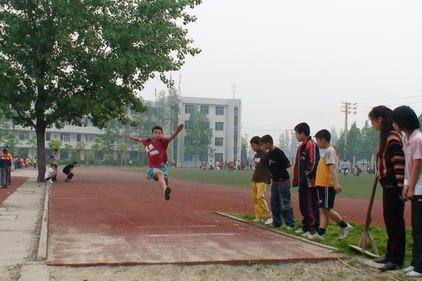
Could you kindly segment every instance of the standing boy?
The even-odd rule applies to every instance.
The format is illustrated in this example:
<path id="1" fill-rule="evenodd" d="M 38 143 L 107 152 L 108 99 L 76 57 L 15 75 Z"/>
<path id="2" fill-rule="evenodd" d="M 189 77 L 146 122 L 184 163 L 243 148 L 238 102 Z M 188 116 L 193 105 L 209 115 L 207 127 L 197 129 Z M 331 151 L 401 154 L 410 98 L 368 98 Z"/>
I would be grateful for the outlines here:
<path id="1" fill-rule="evenodd" d="M 315 235 L 319 226 L 319 212 L 317 196 L 317 192 L 315 188 L 315 182 L 316 170 L 320 156 L 318 147 L 310 136 L 310 126 L 306 123 L 300 123 L 294 128 L 297 140 L 302 143 L 297 150 L 294 168 L 294 173 L 293 186 L 299 186 L 299 203 L 300 211 L 303 217 L 301 230 L 300 228 L 296 233 L 303 233 L 304 236 Z"/>
<path id="2" fill-rule="evenodd" d="M 273 223 L 272 216 L 268 208 L 265 196 L 266 191 L 271 179 L 271 174 L 269 168 L 269 163 L 268 154 L 262 150 L 260 142 L 260 137 L 256 136 L 250 140 L 250 144 L 252 149 L 255 153 L 254 157 L 255 169 L 253 174 L 251 186 L 252 190 L 253 200 L 255 212 L 255 221 L 264 221 L 265 225 L 269 225 Z"/>
<path id="3" fill-rule="evenodd" d="M 152 130 L 152 136 L 148 138 L 136 137 L 129 133 L 129 138 L 133 139 L 143 144 L 147 153 L 149 169 L 148 167 L 147 173 L 148 177 L 158 181 L 162 189 L 164 194 L 165 200 L 169 200 L 170 198 L 171 189 L 168 185 L 168 172 L 167 161 L 168 159 L 166 151 L 170 142 L 183 130 L 183 123 L 177 127 L 175 132 L 170 136 L 163 137 L 163 129 L 159 126 L 155 126 Z"/>
<path id="4" fill-rule="evenodd" d="M 324 153 L 321 157 L 318 164 L 316 176 L 316 186 L 318 194 L 318 203 L 320 210 L 320 226 L 317 234 L 313 235 L 310 239 L 323 239 L 330 219 L 334 220 L 341 228 L 341 232 L 338 238 L 341 240 L 346 239 L 353 227 L 344 221 L 341 215 L 336 212 L 333 208 L 336 194 L 342 191 L 338 178 L 336 166 L 338 161 L 335 149 L 330 145 L 331 135 L 329 131 L 324 129 L 320 131 L 315 135 L 317 144 L 320 149 L 325 149 Z"/>
<path id="5" fill-rule="evenodd" d="M 273 226 L 278 227 L 282 226 L 282 218 L 288 230 L 293 229 L 295 224 L 294 219 L 293 210 L 291 204 L 291 195 L 290 190 L 291 186 L 289 174 L 287 170 L 291 165 L 290 162 L 282 150 L 274 146 L 273 139 L 270 135 L 266 135 L 261 138 L 261 142 L 264 149 L 268 151 L 269 165 L 272 178 L 271 191 L 271 206 L 273 217 Z"/>

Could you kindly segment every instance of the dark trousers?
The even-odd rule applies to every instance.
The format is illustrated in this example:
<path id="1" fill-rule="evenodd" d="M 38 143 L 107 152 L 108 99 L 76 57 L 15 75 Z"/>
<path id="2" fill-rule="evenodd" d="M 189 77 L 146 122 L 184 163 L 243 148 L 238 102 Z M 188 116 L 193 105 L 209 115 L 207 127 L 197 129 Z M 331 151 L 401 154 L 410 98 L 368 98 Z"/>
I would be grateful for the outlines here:
<path id="1" fill-rule="evenodd" d="M 313 233 L 317 231 L 319 227 L 319 216 L 318 199 L 317 192 L 316 188 L 308 187 L 299 187 L 299 205 L 301 214 L 303 218 L 302 223 L 302 228 L 304 232 L 310 231 L 309 232 Z"/>
<path id="2" fill-rule="evenodd" d="M 412 266 L 414 266 L 414 270 L 419 273 L 422 273 L 422 196 L 415 196 L 412 200 L 412 213 L 411 217 L 412 225 L 413 247 L 413 253 Z"/>
<path id="3" fill-rule="evenodd" d="M 405 229 L 404 212 L 405 203 L 400 197 L 400 190 L 396 187 L 391 187 L 387 188 L 383 188 L 383 215 L 388 237 L 387 246 L 387 252 L 386 257 L 388 261 L 401 265 L 403 265 L 405 253 L 406 235 Z"/>
<path id="4" fill-rule="evenodd" d="M 290 180 L 282 182 L 272 183 L 271 188 L 271 208 L 273 216 L 273 225 L 279 227 L 277 226 L 281 226 L 283 222 L 282 218 L 287 226 L 294 227 L 295 224 L 294 219 L 293 211 L 291 203 L 291 196 L 290 189 L 291 187 Z"/>
<path id="5" fill-rule="evenodd" d="M 11 185 L 11 167 L 2 167 L 1 170 L 1 185 L 6 187 Z"/>
<path id="6" fill-rule="evenodd" d="M 73 177 L 75 175 L 71 172 L 70 172 L 66 174 L 67 176 L 67 180 L 69 180 L 70 181 Z"/>

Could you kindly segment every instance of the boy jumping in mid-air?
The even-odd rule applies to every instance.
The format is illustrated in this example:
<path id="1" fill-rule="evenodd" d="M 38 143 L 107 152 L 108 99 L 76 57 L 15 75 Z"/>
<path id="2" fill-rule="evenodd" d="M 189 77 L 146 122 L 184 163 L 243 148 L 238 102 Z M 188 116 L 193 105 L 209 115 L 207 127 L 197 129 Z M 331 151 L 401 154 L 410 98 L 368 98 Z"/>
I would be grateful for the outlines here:
<path id="1" fill-rule="evenodd" d="M 170 198 L 171 189 L 168 185 L 168 180 L 167 153 L 166 151 L 169 144 L 183 129 L 183 123 L 177 127 L 175 132 L 170 136 L 163 137 L 163 130 L 160 126 L 155 126 L 152 130 L 152 136 L 148 138 L 136 137 L 131 134 L 127 135 L 132 139 L 135 140 L 143 144 L 147 153 L 148 161 L 148 167 L 147 173 L 148 177 L 153 179 L 159 182 L 160 186 L 164 192 L 165 200 L 169 200 Z"/>

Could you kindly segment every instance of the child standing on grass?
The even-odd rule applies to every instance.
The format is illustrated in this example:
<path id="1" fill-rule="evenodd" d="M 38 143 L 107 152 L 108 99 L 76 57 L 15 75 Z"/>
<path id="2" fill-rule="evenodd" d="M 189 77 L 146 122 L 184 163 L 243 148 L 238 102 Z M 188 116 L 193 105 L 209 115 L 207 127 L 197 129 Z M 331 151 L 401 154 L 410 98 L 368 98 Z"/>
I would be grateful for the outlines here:
<path id="1" fill-rule="evenodd" d="M 292 206 L 291 203 L 291 194 L 290 190 L 291 186 L 289 174 L 287 170 L 291 166 L 290 162 L 282 150 L 273 145 L 273 139 L 270 135 L 266 135 L 261 138 L 262 147 L 268 151 L 269 165 L 272 179 L 271 190 L 271 209 L 273 216 L 273 227 L 281 227 L 283 223 L 282 219 L 283 219 L 287 229 L 290 230 L 294 228 L 295 224 Z"/>
<path id="2" fill-rule="evenodd" d="M 302 223 L 302 227 L 295 232 L 297 233 L 303 233 L 304 236 L 315 235 L 319 226 L 319 214 L 317 190 L 315 188 L 315 182 L 316 170 L 320 156 L 319 155 L 319 149 L 317 145 L 310 136 L 310 126 L 306 123 L 300 123 L 294 128 L 296 137 L 301 144 L 297 150 L 294 168 L 294 173 L 293 186 L 299 186 L 299 201 L 300 211 L 303 217 Z"/>
<path id="3" fill-rule="evenodd" d="M 255 221 L 264 222 L 264 224 L 269 225 L 273 223 L 272 216 L 268 208 L 267 203 L 265 197 L 265 193 L 270 182 L 271 178 L 271 174 L 269 168 L 269 163 L 268 154 L 262 150 L 260 141 L 260 137 L 256 136 L 250 140 L 250 144 L 252 149 L 255 153 L 254 157 L 255 169 L 253 174 L 251 186 L 252 190 L 253 200 L 255 212 Z"/>
<path id="4" fill-rule="evenodd" d="M 416 114 L 409 106 L 400 106 L 393 111 L 393 118 L 394 126 L 405 134 L 403 138 L 403 147 L 405 158 L 405 173 L 404 186 L 402 194 L 405 200 L 411 200 L 411 217 L 413 245 L 411 266 L 410 266 L 404 270 L 407 277 L 418 278 L 422 278 L 422 175 L 422 133 L 420 129 L 420 124 Z"/>
<path id="5" fill-rule="evenodd" d="M 143 144 L 145 148 L 147 154 L 148 160 L 148 167 L 147 173 L 148 177 L 153 179 L 159 182 L 161 188 L 164 194 L 165 200 L 169 200 L 170 198 L 171 189 L 168 185 L 168 174 L 167 159 L 168 159 L 166 151 L 170 142 L 177 137 L 177 136 L 183 129 L 183 123 L 176 128 L 174 133 L 170 136 L 163 137 L 163 129 L 159 126 L 155 126 L 152 130 L 152 136 L 148 138 L 136 137 L 131 134 L 127 135 L 132 139 L 135 140 Z"/>
<path id="6" fill-rule="evenodd" d="M 324 129 L 320 131 L 315 135 L 317 144 L 320 149 L 325 149 L 324 153 L 321 157 L 318 164 L 316 176 L 316 185 L 318 197 L 318 203 L 320 210 L 320 226 L 317 234 L 308 237 L 311 239 L 324 239 L 327 227 L 329 223 L 329 219 L 333 220 L 340 226 L 341 230 L 339 237 L 340 241 L 346 238 L 354 227 L 345 222 L 340 214 L 333 209 L 335 200 L 336 193 L 343 191 L 338 179 L 337 170 L 337 163 L 338 161 L 335 149 L 330 145 L 331 135 L 329 131 Z"/>

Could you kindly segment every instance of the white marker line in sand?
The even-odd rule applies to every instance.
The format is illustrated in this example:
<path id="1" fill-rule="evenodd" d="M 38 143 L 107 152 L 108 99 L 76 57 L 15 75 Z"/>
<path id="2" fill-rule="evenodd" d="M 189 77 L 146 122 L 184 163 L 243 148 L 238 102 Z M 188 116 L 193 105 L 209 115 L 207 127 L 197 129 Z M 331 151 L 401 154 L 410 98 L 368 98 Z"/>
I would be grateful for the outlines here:
<path id="1" fill-rule="evenodd" d="M 194 237 L 209 236 L 234 236 L 237 234 L 235 233 L 197 233 L 193 234 L 163 234 L 147 235 L 144 236 L 148 237 L 173 237 L 178 236 L 183 237 L 190 236 Z"/>
<path id="2" fill-rule="evenodd" d="M 81 198 L 73 197 L 59 197 L 57 198 L 51 198 L 54 200 L 98 200 L 98 198 L 87 198 L 83 197 L 85 198 L 79 197 Z"/>

